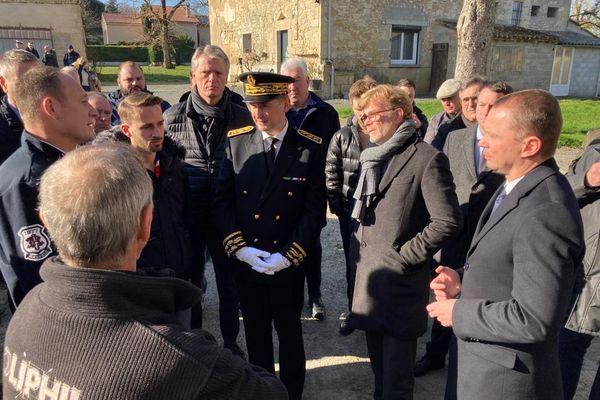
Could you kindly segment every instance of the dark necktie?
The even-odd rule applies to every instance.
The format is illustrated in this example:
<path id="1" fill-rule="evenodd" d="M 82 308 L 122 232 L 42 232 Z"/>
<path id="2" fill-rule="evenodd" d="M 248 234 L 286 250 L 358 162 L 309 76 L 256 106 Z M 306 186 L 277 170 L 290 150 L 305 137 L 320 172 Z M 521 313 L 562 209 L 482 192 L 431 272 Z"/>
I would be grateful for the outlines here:
<path id="1" fill-rule="evenodd" d="M 265 139 L 266 143 L 265 149 L 267 149 L 266 151 L 267 163 L 269 170 L 269 172 L 273 172 L 276 155 L 276 144 L 279 140 L 277 138 L 273 137 L 269 137 Z"/>

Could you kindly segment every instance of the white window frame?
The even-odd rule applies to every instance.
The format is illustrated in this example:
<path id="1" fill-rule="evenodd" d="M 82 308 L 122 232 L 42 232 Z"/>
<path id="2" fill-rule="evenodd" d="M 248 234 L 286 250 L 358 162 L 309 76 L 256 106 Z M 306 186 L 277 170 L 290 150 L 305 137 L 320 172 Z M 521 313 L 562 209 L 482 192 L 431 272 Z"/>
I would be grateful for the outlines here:
<path id="1" fill-rule="evenodd" d="M 393 36 L 390 40 L 390 65 L 416 65 L 418 62 L 419 44 L 419 40 L 421 31 L 420 27 L 410 27 L 399 25 L 392 25 L 392 34 L 396 33 L 400 33 L 400 49 L 399 53 L 401 57 L 404 53 L 404 45 L 405 41 L 404 37 L 405 33 L 414 33 L 413 40 L 413 46 L 412 57 L 409 59 L 392 59 L 392 52 Z M 399 30 L 395 32 L 395 30 Z"/>

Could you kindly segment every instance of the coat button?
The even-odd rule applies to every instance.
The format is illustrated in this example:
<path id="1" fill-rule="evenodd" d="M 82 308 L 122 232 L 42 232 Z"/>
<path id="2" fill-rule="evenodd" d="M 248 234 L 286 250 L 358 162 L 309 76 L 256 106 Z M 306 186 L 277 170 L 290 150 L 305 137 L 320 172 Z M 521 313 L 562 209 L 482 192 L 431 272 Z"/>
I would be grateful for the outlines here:
<path id="1" fill-rule="evenodd" d="M 291 192 L 289 192 L 287 193 L 288 197 L 292 197 L 293 195 L 293 193 Z"/>
<path id="2" fill-rule="evenodd" d="M 243 190 L 242 192 L 244 195 L 248 194 L 247 190 Z"/>
<path id="3" fill-rule="evenodd" d="M 274 244 L 276 245 L 278 242 L 277 240 L 274 240 L 273 243 Z"/>
<path id="4" fill-rule="evenodd" d="M 367 245 L 367 243 L 363 241 L 362 243 L 361 241 L 361 247 L 366 247 Z"/>
<path id="5" fill-rule="evenodd" d="M 258 238 L 254 238 L 253 242 L 255 243 L 259 242 L 259 239 Z"/>
<path id="6" fill-rule="evenodd" d="M 463 267 L 466 272 L 468 270 L 470 266 L 468 262 L 465 262 L 464 266 Z"/>
<path id="7" fill-rule="evenodd" d="M 259 214 L 255 214 L 254 217 L 255 220 L 257 220 L 261 217 L 260 216 Z"/>
<path id="8" fill-rule="evenodd" d="M 280 216 L 278 215 L 276 215 L 275 218 L 276 221 L 280 220 Z"/>

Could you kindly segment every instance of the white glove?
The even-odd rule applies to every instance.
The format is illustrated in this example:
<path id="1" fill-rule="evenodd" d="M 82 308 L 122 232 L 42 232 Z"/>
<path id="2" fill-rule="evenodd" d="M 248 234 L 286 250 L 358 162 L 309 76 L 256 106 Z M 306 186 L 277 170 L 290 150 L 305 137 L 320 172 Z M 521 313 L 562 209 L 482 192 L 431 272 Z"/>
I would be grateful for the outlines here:
<path id="1" fill-rule="evenodd" d="M 269 270 L 273 272 L 273 273 L 278 272 L 290 266 L 291 262 L 280 253 L 274 253 L 265 259 L 265 261 L 269 266 Z"/>
<path id="2" fill-rule="evenodd" d="M 257 249 L 249 246 L 245 246 L 236 251 L 235 255 L 237 259 L 250 265 L 252 268 L 254 270 L 261 273 L 273 274 L 275 272 L 271 272 L 271 266 L 262 259 L 265 258 L 270 257 L 271 253 Z"/>

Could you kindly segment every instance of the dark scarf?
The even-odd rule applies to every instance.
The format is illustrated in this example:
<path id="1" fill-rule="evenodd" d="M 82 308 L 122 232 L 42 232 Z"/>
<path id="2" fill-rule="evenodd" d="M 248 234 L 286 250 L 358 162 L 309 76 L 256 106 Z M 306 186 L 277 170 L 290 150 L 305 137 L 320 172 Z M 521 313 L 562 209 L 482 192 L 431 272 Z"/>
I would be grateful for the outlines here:
<path id="1" fill-rule="evenodd" d="M 225 115 L 225 111 L 229 105 L 229 96 L 227 92 L 224 92 L 223 96 L 217 105 L 213 106 L 208 105 L 200 96 L 196 88 L 191 91 L 191 99 L 193 108 L 199 116 L 199 133 L 206 139 L 210 133 L 217 132 L 219 131 L 221 126 L 224 122 Z"/>
<path id="2" fill-rule="evenodd" d="M 401 124 L 391 138 L 384 143 L 376 146 L 367 148 L 361 152 L 360 159 L 360 175 L 354 195 L 355 203 L 352 212 L 352 218 L 356 219 L 363 223 L 364 211 L 372 204 L 374 196 L 377 194 L 378 186 L 382 176 L 381 171 L 381 165 L 387 161 L 414 136 L 416 126 L 413 120 L 407 120 Z"/>

